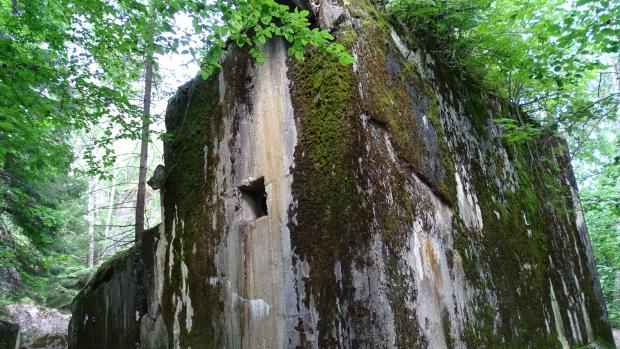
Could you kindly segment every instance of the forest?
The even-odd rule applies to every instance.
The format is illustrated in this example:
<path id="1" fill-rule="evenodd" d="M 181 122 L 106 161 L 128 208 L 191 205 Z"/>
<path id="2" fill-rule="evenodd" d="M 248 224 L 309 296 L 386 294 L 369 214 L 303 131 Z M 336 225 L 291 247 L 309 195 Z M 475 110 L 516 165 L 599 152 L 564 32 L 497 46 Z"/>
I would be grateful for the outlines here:
<path id="1" fill-rule="evenodd" d="M 164 163 L 163 142 L 175 142 L 176 133 L 166 131 L 165 108 L 179 86 L 197 76 L 206 80 L 218 75 L 224 58 L 235 50 L 245 50 L 257 66 L 265 63 L 264 44 L 274 39 L 284 40 L 290 62 L 303 62 L 316 51 L 344 70 L 357 69 L 357 54 L 343 33 L 320 27 L 312 7 L 316 2 L 263 0 L 0 0 L 0 317 L 11 318 L 5 307 L 15 304 L 31 304 L 70 313 L 73 299 L 101 265 L 125 251 L 148 229 L 163 221 L 159 191 L 146 184 L 157 166 Z M 551 147 L 553 137 L 559 135 L 566 141 L 611 327 L 620 328 L 620 4 L 619 0 L 344 0 L 344 6 L 370 8 L 381 13 L 409 47 L 421 47 L 457 81 L 473 81 L 478 91 L 487 91 L 528 118 L 494 115 L 492 122 L 500 128 L 503 146 L 511 149 Z"/>

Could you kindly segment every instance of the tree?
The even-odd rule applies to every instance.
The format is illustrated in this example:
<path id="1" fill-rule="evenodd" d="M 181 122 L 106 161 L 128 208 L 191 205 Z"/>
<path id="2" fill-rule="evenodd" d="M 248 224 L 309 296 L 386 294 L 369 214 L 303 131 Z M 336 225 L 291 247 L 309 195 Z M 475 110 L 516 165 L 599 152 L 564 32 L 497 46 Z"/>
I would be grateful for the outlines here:
<path id="1" fill-rule="evenodd" d="M 115 198 L 117 186 L 118 169 L 114 168 L 111 178 L 112 181 L 106 209 L 108 210 L 106 217 L 103 240 L 105 246 L 106 242 L 107 243 L 110 236 L 110 232 L 112 224 L 112 219 L 114 214 L 115 208 Z M 105 247 L 104 245 L 104 249 L 102 249 L 99 256 L 99 261 L 106 255 Z"/>
<path id="2" fill-rule="evenodd" d="M 52 204 L 53 198 L 37 194 L 37 189 L 43 192 L 50 178 L 67 176 L 73 157 L 70 147 L 71 131 L 78 129 L 91 129 L 104 116 L 119 122 L 128 133 L 132 133 L 136 122 L 126 117 L 135 108 L 131 105 L 128 84 L 123 81 L 115 81 L 119 61 L 112 51 L 103 49 L 103 29 L 106 11 L 113 11 L 110 7 L 95 1 L 22 1 L 0 2 L 0 93 L 0 165 L 2 169 L 1 186 L 5 188 L 2 207 L 3 213 L 8 214 L 29 236 L 42 241 L 36 236 L 48 236 L 52 233 L 34 229 L 40 221 L 53 230 L 58 230 L 53 217 L 59 213 Z M 91 27 L 86 22 L 98 24 Z M 117 25 L 114 30 L 121 32 Z"/>
<path id="3" fill-rule="evenodd" d="M 145 71 L 144 84 L 143 113 L 143 120 L 141 136 L 140 159 L 138 183 L 137 193 L 136 210 L 135 237 L 136 242 L 140 241 L 144 228 L 145 195 L 148 154 L 149 128 L 152 93 L 153 73 L 153 53 L 152 49 L 153 41 L 153 18 L 149 18 L 148 24 L 145 37 L 146 48 L 146 54 L 144 60 L 144 73 Z"/>
<path id="4" fill-rule="evenodd" d="M 88 227 L 88 246 L 87 265 L 90 270 L 94 267 L 95 255 L 95 241 L 96 207 L 96 192 L 97 184 L 94 178 L 91 178 L 88 189 L 87 221 Z"/>

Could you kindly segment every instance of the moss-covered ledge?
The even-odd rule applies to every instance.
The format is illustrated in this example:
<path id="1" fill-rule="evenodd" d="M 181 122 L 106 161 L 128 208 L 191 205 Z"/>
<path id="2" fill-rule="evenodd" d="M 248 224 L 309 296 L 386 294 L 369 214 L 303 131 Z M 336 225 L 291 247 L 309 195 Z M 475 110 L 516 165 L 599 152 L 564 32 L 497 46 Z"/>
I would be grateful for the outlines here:
<path id="1" fill-rule="evenodd" d="M 135 349 L 140 340 L 140 321 L 143 315 L 147 313 L 147 305 L 148 281 L 152 278 L 154 259 L 155 242 L 160 230 L 158 225 L 145 231 L 141 242 L 113 256 L 101 265 L 86 285 L 79 292 L 72 304 L 72 315 L 69 327 L 69 349 L 95 348 L 104 348 Z"/>

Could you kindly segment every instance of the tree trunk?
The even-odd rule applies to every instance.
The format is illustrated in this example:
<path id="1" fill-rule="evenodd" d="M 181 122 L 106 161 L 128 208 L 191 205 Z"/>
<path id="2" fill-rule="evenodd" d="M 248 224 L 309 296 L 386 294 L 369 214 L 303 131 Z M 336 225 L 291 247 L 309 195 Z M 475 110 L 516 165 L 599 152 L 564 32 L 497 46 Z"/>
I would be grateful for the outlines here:
<path id="1" fill-rule="evenodd" d="M 151 96 L 153 69 L 152 60 L 153 58 L 152 53 L 148 52 L 144 63 L 145 73 L 144 95 L 143 104 L 143 121 L 141 137 L 140 163 L 136 206 L 135 233 L 135 241 L 138 242 L 144 229 L 145 203 L 146 177 L 147 171 L 148 149 L 149 127 L 150 118 Z"/>
<path id="2" fill-rule="evenodd" d="M 107 254 L 109 254 L 108 245 L 107 245 L 110 234 L 111 227 L 113 215 L 115 210 L 114 206 L 115 200 L 117 181 L 117 170 L 114 170 L 112 177 L 112 182 L 111 189 L 108 202 L 108 211 L 106 219 L 104 235 L 104 240 L 105 248 L 100 251 L 99 259 L 103 258 Z"/>
<path id="3" fill-rule="evenodd" d="M 614 294 L 614 298 L 612 302 L 616 304 L 620 304 L 620 270 L 615 270 Z M 620 63 L 616 63 L 614 66 L 615 84 L 613 93 L 620 93 Z M 616 126 L 616 130 L 620 130 L 620 110 L 617 111 Z M 620 219 L 616 221 L 616 231 L 620 230 Z M 620 97 L 616 96 L 616 100 L 620 100 Z"/>
<path id="4" fill-rule="evenodd" d="M 96 204 L 95 195 L 96 183 L 96 179 L 90 179 L 89 187 L 87 208 L 88 210 L 87 216 L 88 228 L 88 251 L 87 260 L 88 268 L 92 269 L 94 265 L 95 242 L 94 239 L 95 215 Z"/>

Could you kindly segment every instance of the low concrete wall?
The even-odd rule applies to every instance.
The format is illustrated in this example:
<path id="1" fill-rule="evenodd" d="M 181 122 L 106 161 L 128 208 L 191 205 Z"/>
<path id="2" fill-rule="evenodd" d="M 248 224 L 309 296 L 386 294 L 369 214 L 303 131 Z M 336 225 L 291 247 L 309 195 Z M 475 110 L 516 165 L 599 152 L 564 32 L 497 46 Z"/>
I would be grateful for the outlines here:
<path id="1" fill-rule="evenodd" d="M 140 346 L 141 319 L 148 314 L 148 299 L 150 294 L 147 290 L 153 278 L 153 269 L 154 243 L 158 237 L 159 226 L 145 231 L 143 241 L 127 250 L 118 254 L 102 265 L 84 289 L 82 289 L 72 304 L 72 316 L 69 327 L 69 349 L 105 349 L 109 348 L 122 349 L 134 349 Z"/>

